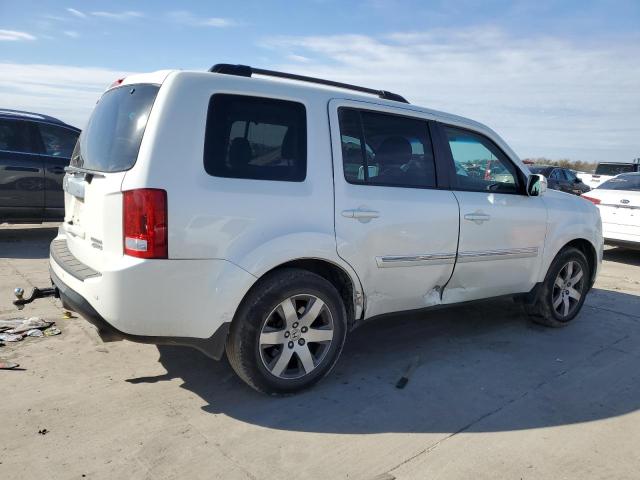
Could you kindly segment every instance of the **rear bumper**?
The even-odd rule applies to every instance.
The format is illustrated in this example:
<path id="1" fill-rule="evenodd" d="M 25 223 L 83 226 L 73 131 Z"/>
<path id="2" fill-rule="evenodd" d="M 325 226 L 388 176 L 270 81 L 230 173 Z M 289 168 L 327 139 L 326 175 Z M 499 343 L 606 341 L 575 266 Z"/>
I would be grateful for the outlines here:
<path id="1" fill-rule="evenodd" d="M 220 360 L 223 354 L 230 323 L 225 323 L 209 338 L 204 339 L 183 337 L 169 337 L 134 335 L 122 332 L 108 322 L 95 310 L 87 300 L 60 280 L 51 269 L 50 273 L 52 282 L 58 290 L 58 295 L 65 307 L 78 313 L 97 328 L 99 334 L 104 341 L 111 341 L 124 339 L 135 342 L 160 345 L 172 345 L 189 346 L 197 349 L 213 359 Z"/>
<path id="2" fill-rule="evenodd" d="M 96 321 L 104 331 L 112 330 L 120 336 L 134 340 L 155 343 L 169 343 L 196 344 L 212 339 L 220 330 L 226 330 L 244 296 L 257 278 L 228 261 L 212 259 L 188 260 L 151 260 L 122 256 L 113 258 L 107 267 L 97 271 L 82 263 L 74 254 L 71 241 L 68 249 L 61 248 L 61 242 L 66 242 L 65 234 L 61 234 L 52 243 L 50 259 L 51 276 L 68 306 Z M 101 255 L 97 249 L 94 255 Z"/>

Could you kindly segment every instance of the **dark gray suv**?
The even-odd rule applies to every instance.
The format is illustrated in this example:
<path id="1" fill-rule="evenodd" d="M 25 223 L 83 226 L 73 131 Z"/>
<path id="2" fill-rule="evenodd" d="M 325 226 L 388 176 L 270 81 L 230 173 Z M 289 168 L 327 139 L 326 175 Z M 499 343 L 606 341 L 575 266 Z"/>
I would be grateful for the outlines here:
<path id="1" fill-rule="evenodd" d="M 544 175 L 548 181 L 548 187 L 552 189 L 557 190 L 576 195 L 581 195 L 591 190 L 591 188 L 583 182 L 581 178 L 576 175 L 572 170 L 565 168 L 553 166 L 535 165 L 529 167 L 529 169 L 532 173 Z"/>
<path id="2" fill-rule="evenodd" d="M 64 213 L 64 202 L 62 182 L 65 173 L 64 168 L 69 165 L 71 155 L 80 132 L 79 129 L 50 116 L 14 110 L 0 109 L 0 223 L 36 222 L 62 220 Z"/>

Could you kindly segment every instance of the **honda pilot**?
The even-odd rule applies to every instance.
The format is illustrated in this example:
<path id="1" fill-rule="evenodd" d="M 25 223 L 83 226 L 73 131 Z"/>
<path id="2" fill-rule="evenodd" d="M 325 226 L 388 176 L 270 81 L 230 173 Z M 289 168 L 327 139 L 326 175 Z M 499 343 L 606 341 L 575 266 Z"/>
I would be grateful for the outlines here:
<path id="1" fill-rule="evenodd" d="M 531 173 L 509 146 L 491 129 L 473 120 L 412 105 L 399 95 L 390 92 L 246 66 L 218 64 L 208 72 L 166 71 L 131 76 L 116 82 L 101 96 L 76 146 L 65 179 L 65 219 L 51 245 L 51 280 L 64 305 L 94 323 L 105 338 L 193 346 L 216 360 L 226 354 L 235 372 L 254 389 L 272 394 L 292 392 L 309 386 L 322 378 L 335 366 L 349 332 L 368 319 L 400 311 L 415 311 L 493 297 L 513 296 L 522 301 L 531 320 L 554 328 L 566 325 L 579 314 L 602 260 L 602 232 L 599 212 L 590 201 L 546 189 L 545 178 Z"/>

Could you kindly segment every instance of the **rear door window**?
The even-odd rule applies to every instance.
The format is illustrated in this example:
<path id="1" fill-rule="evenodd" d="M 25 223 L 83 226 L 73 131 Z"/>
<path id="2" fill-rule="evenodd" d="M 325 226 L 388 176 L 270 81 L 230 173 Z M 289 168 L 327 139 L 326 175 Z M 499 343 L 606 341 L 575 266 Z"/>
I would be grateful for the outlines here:
<path id="1" fill-rule="evenodd" d="M 40 153 L 39 147 L 33 137 L 31 123 L 26 121 L 16 120 L 0 119 L 0 150 L 8 152 L 25 153 L 29 154 L 34 153 Z"/>
<path id="2" fill-rule="evenodd" d="M 204 166 L 207 173 L 220 177 L 299 182 L 306 178 L 307 148 L 306 110 L 303 104 L 296 102 L 258 97 L 224 94 L 216 94 L 211 97 L 209 104 L 205 137 Z"/>
<path id="3" fill-rule="evenodd" d="M 38 127 L 44 148 L 45 154 L 52 156 L 64 158 L 70 158 L 75 146 L 79 134 L 75 131 L 62 127 L 43 123 L 39 123 Z"/>
<path id="4" fill-rule="evenodd" d="M 406 187 L 436 187 L 433 151 L 427 121 L 398 115 L 346 108 L 339 108 L 339 115 L 344 175 L 347 182 L 371 185 Z"/>
<path id="5" fill-rule="evenodd" d="M 156 85 L 144 84 L 123 86 L 107 91 L 98 102 L 85 129 L 81 134 L 71 159 L 71 165 L 101 172 L 118 172 L 130 169 L 136 162 L 140 146 L 150 112 L 160 87 Z"/>

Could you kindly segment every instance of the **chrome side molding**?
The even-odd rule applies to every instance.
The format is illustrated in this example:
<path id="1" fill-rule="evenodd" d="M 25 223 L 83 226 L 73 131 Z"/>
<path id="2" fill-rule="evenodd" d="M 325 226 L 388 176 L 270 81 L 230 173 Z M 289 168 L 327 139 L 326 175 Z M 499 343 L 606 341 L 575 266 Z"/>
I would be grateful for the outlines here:
<path id="1" fill-rule="evenodd" d="M 376 263 L 379 268 L 381 268 L 415 266 L 426 265 L 434 265 L 451 264 L 455 262 L 456 254 L 454 253 L 438 253 L 436 254 L 404 255 L 399 255 L 376 257 Z"/>
<path id="2" fill-rule="evenodd" d="M 437 253 L 435 254 L 399 255 L 395 255 L 376 257 L 376 263 L 379 268 L 402 267 L 451 264 L 456 262 L 456 253 Z M 525 247 L 527 248 L 502 249 L 483 251 L 472 251 L 460 252 L 457 256 L 457 262 L 462 263 L 485 261 L 501 260 L 536 257 L 539 253 L 539 247 Z"/>
<path id="3" fill-rule="evenodd" d="M 473 251 L 459 252 L 457 262 L 462 263 L 508 259 L 529 258 L 538 256 L 539 251 L 538 247 L 527 247 L 525 248 L 502 249 L 483 251 Z"/>

